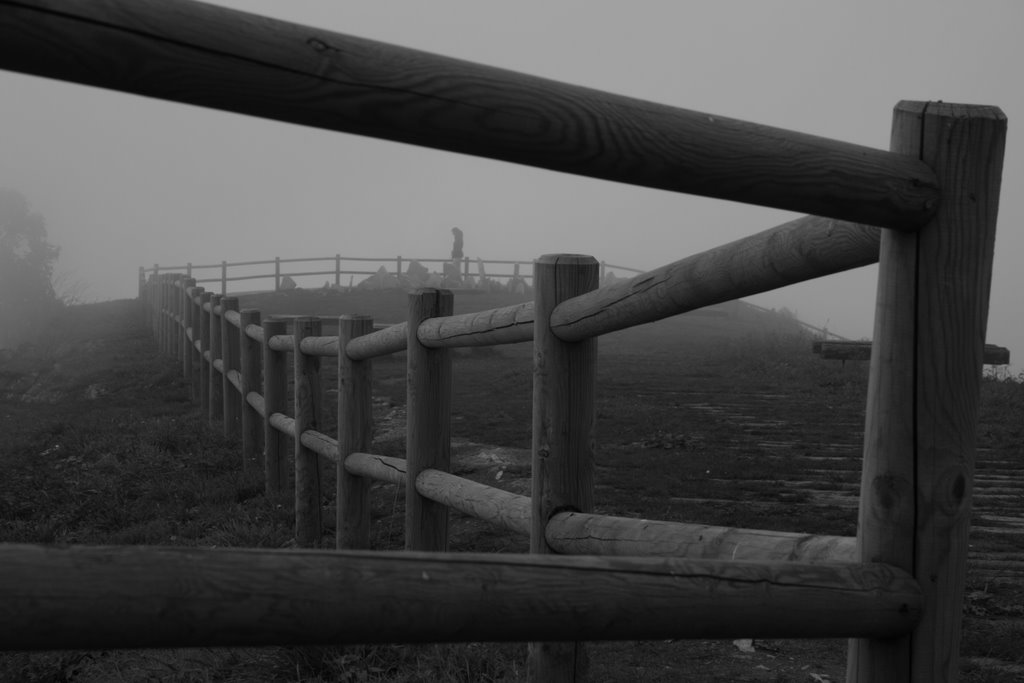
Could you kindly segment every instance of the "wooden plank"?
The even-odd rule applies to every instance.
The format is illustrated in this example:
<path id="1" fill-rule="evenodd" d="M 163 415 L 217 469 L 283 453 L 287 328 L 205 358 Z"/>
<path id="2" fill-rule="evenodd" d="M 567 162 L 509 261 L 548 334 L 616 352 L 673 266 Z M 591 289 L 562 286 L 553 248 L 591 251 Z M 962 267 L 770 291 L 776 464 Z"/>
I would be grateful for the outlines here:
<path id="1" fill-rule="evenodd" d="M 182 1 L 170 5 L 160 0 L 113 0 L 71 4 L 57 0 L 0 1 L 0 68 L 315 127 L 370 136 L 654 188 L 763 205 L 873 225 L 906 229 L 922 225 L 935 210 L 940 192 L 932 171 L 917 159 L 844 142 L 660 104 L 204 4 Z"/>
<path id="2" fill-rule="evenodd" d="M 531 553 L 544 554 L 555 552 L 547 543 L 545 531 L 549 519 L 559 511 L 591 512 L 593 507 L 595 395 L 597 339 L 569 343 L 560 340 L 549 323 L 556 305 L 598 287 L 599 263 L 590 256 L 562 254 L 543 256 L 534 263 L 535 308 L 532 440 Z M 534 680 L 553 681 L 573 681 L 586 677 L 588 663 L 583 644 L 574 642 L 533 642 L 530 646 L 530 672 Z"/>
<path id="3" fill-rule="evenodd" d="M 911 576 L 895 568 L 868 564 L 734 563 L 658 558 L 603 558 L 471 553 L 373 553 L 369 551 L 217 549 L 137 547 L 61 547 L 0 544 L 0 600 L 6 615 L 0 622 L 0 646 L 7 650 L 322 644 L 336 645 L 393 642 L 522 641 L 534 638 L 609 640 L 689 638 L 841 637 L 859 633 L 891 638 L 910 630 L 920 614 L 920 593 Z"/>
<path id="4" fill-rule="evenodd" d="M 577 555 L 653 556 L 697 559 L 820 562 L 853 562 L 856 550 L 856 538 L 794 533 L 619 517 L 573 512 L 559 512 L 548 521 L 545 534 L 548 545 L 558 553 Z"/>
<path id="5" fill-rule="evenodd" d="M 576 341 L 800 282 L 874 263 L 878 258 L 879 228 L 807 216 L 680 260 L 630 279 L 615 283 L 563 302 L 552 313 L 551 324 L 555 334 L 564 341 Z"/>
<path id="6" fill-rule="evenodd" d="M 429 349 L 421 344 L 416 335 L 419 324 L 428 318 L 452 315 L 454 300 L 449 290 L 422 289 L 409 295 L 407 358 L 407 423 L 406 456 L 407 475 L 413 482 L 424 469 L 447 470 L 450 466 L 450 442 L 452 391 L 452 370 L 450 352 L 446 349 Z M 412 486 L 406 486 L 405 509 L 405 550 L 446 551 L 448 542 L 448 507 L 424 497 Z"/>
<path id="7" fill-rule="evenodd" d="M 353 360 L 346 351 L 353 340 L 373 333 L 373 318 L 365 315 L 342 315 L 339 320 L 338 373 L 338 400 L 337 413 L 338 435 L 338 454 L 341 459 L 337 472 L 336 548 L 364 549 L 369 547 L 371 479 L 353 474 L 345 466 L 346 459 L 353 453 L 367 451 L 371 447 L 373 428 L 372 399 L 372 363 L 368 360 Z"/>
<path id="8" fill-rule="evenodd" d="M 861 560 L 884 562 L 913 572 L 922 586 L 926 606 L 922 622 L 911 637 L 894 640 L 856 640 L 851 643 L 848 680 L 956 681 L 973 479 L 977 411 L 1006 123 L 1005 116 L 996 108 L 928 102 L 900 102 L 894 113 L 892 149 L 920 157 L 934 168 L 945 191 L 939 211 L 930 224 L 915 235 L 886 231 L 882 238 L 874 351 L 870 369 L 858 539 Z"/>

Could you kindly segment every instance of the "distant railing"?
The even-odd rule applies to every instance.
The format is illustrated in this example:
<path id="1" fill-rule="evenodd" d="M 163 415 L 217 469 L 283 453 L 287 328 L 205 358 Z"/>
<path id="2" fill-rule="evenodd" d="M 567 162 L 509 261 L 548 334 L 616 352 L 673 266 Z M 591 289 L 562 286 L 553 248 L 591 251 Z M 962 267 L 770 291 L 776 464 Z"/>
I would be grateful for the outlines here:
<path id="1" fill-rule="evenodd" d="M 140 295 L 148 277 L 165 273 L 182 273 L 188 278 L 195 278 L 197 284 L 220 282 L 220 295 L 228 295 L 229 282 L 273 279 L 273 291 L 280 291 L 285 278 L 332 276 L 334 288 L 352 288 L 354 276 L 371 278 L 382 273 L 405 281 L 414 287 L 432 284 L 425 281 L 433 276 L 435 286 L 483 288 L 490 282 L 497 282 L 510 288 L 521 282 L 525 283 L 532 279 L 532 261 L 471 259 L 467 257 L 458 260 L 434 258 L 411 259 L 400 256 L 380 258 L 345 256 L 338 254 L 332 257 L 282 258 L 263 260 L 203 264 L 165 265 L 155 264 L 151 267 L 139 266 L 139 289 Z M 334 268 L 326 270 L 303 270 L 291 271 L 281 264 L 319 263 L 332 262 Z M 607 273 L 618 272 L 636 274 L 643 270 L 601 262 L 601 277 L 603 281 Z M 425 276 L 410 269 L 413 264 L 441 265 L 441 272 L 435 272 Z M 274 265 L 273 272 L 264 272 L 237 274 L 238 269 L 248 270 L 255 266 Z M 195 277 L 200 270 L 218 270 L 220 275 L 214 277 Z M 487 272 L 489 266 L 512 266 L 511 272 Z M 361 264 L 370 263 L 378 264 L 377 270 L 354 267 L 349 263 Z M 343 276 L 349 276 L 348 286 L 342 283 Z M 231 268 L 237 269 L 235 275 L 229 274 Z M 368 287 L 375 287 L 373 281 L 369 280 Z"/>
<path id="2" fill-rule="evenodd" d="M 378 479 L 406 484 L 406 553 L 0 545 L 0 644 L 11 649 L 201 645 L 499 640 L 533 640 L 530 670 L 538 681 L 575 680 L 584 668 L 582 640 L 763 637 L 850 637 L 848 681 L 950 681 L 957 677 L 978 401 L 1006 121 L 998 108 L 905 101 L 895 107 L 890 152 L 618 96 L 192 2 L 116 0 L 100 3 L 0 2 L 0 67 L 177 101 L 652 187 L 815 214 L 599 289 L 597 262 L 584 256 L 545 256 L 535 263 L 533 303 L 453 317 L 449 292 L 431 289 L 411 295 L 408 322 L 375 332 L 366 316 L 341 316 L 339 336 L 320 336 L 316 319 L 298 318 L 291 331 L 173 274 L 149 278 L 142 294 L 162 350 L 176 354 L 210 416 L 240 438 L 245 466 L 258 461 L 262 433 L 267 486 L 274 491 L 285 481 L 283 440 L 293 440 L 296 541 L 305 547 L 321 539 L 318 457 L 338 466 L 338 546 L 366 546 L 368 481 Z M 877 261 L 880 269 L 866 414 L 858 535 L 852 539 L 609 518 L 593 514 L 596 337 L 604 333 Z M 449 473 L 450 347 L 530 341 L 535 345 L 532 494 L 528 499 L 467 482 Z M 369 359 L 405 348 L 409 383 L 406 459 L 370 454 Z M 446 554 L 448 505 L 531 535 L 529 556 Z M 317 365 L 323 356 L 338 358 L 338 438 L 316 430 Z M 288 400 L 281 381 L 291 352 L 295 392 Z M 559 557 L 560 552 L 623 554 L 615 557 Z"/>

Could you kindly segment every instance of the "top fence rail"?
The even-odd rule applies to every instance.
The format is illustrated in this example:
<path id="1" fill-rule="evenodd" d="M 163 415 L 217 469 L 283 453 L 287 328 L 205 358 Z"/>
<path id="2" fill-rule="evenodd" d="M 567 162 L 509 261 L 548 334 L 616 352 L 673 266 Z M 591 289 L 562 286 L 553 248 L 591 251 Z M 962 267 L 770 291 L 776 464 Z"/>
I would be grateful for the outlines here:
<path id="1" fill-rule="evenodd" d="M 669 106 L 196 2 L 152 0 L 112 0 L 101 3 L 68 3 L 55 0 L 0 1 L 0 68 L 287 122 L 403 142 L 665 190 L 743 202 L 895 229 L 916 230 L 935 212 L 941 194 L 934 172 L 916 157 Z"/>

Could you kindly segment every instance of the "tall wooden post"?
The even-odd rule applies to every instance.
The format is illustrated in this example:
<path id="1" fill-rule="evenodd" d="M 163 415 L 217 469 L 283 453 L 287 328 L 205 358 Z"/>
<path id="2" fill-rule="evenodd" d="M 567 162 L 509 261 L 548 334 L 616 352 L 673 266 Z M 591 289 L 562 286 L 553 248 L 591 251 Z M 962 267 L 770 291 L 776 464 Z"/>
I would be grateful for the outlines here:
<path id="1" fill-rule="evenodd" d="M 552 553 L 545 539 L 546 522 L 557 512 L 571 511 L 590 512 L 593 508 L 596 338 L 567 344 L 553 335 L 549 323 L 551 312 L 562 301 L 595 289 L 598 284 L 598 262 L 588 255 L 543 255 L 534 265 L 535 300 L 534 353 L 531 553 Z M 576 681 L 585 679 L 587 664 L 583 643 L 530 643 L 530 676 L 535 681 Z"/>
<path id="2" fill-rule="evenodd" d="M 295 465 L 295 532 L 296 544 L 300 547 L 319 547 L 322 531 L 321 506 L 321 469 L 320 456 L 302 443 L 301 436 L 304 431 L 317 429 L 320 422 L 321 392 L 319 377 L 320 360 L 318 356 L 306 354 L 301 351 L 301 343 L 304 338 L 321 335 L 321 322 L 319 318 L 297 318 L 294 322 L 294 420 L 295 436 L 294 443 Z"/>
<path id="3" fill-rule="evenodd" d="M 371 479 L 350 474 L 344 466 L 345 457 L 354 452 L 369 452 L 372 439 L 373 418 L 372 413 L 372 373 L 370 360 L 353 361 L 346 353 L 348 341 L 373 331 L 373 318 L 362 315 L 342 315 L 339 320 L 338 385 L 337 428 L 340 460 L 337 472 L 337 522 L 336 545 L 338 549 L 364 549 L 369 547 L 370 513 L 369 495 Z"/>
<path id="4" fill-rule="evenodd" d="M 222 384 L 223 414 L 223 435 L 229 439 L 237 439 L 240 435 L 241 405 L 239 398 L 239 391 L 231 380 L 231 371 L 239 370 L 240 340 L 240 330 L 229 320 L 228 311 L 237 312 L 239 304 L 238 297 L 222 297 L 221 302 L 221 311 L 222 367 L 223 367 Z"/>
<path id="5" fill-rule="evenodd" d="M 243 471 L 250 471 L 259 460 L 260 444 L 262 432 L 262 425 L 259 414 L 249 402 L 248 398 L 250 393 L 260 393 L 262 388 L 261 376 L 262 372 L 261 345 L 259 341 L 249 334 L 247 330 L 251 326 L 256 328 L 260 327 L 261 317 L 260 311 L 255 309 L 245 309 L 240 312 L 240 343 L 239 365 L 241 377 L 241 431 Z"/>
<path id="6" fill-rule="evenodd" d="M 159 278 L 159 288 L 157 314 L 157 333 L 159 344 L 159 349 L 162 354 L 169 354 L 168 341 L 167 303 L 168 293 L 168 276 L 165 274 Z"/>
<path id="7" fill-rule="evenodd" d="M 221 295 L 226 297 L 227 283 L 227 265 L 228 265 L 226 261 L 221 261 Z"/>
<path id="8" fill-rule="evenodd" d="M 179 313 L 180 291 L 180 285 L 181 277 L 177 274 L 173 274 L 168 289 L 168 319 L 169 323 L 168 328 L 168 352 L 176 361 L 178 357 L 180 342 L 180 318 Z"/>
<path id="9" fill-rule="evenodd" d="M 884 562 L 910 571 L 919 582 L 925 599 L 923 619 L 910 637 L 894 640 L 851 640 L 847 681 L 951 681 L 957 679 L 961 621 L 975 454 L 976 423 L 1006 125 L 1006 118 L 998 108 L 927 102 L 900 102 L 894 111 L 891 150 L 920 158 L 934 169 L 944 192 L 936 215 L 918 233 L 882 232 L 874 343 L 870 369 L 857 549 L 863 562 Z"/>
<path id="10" fill-rule="evenodd" d="M 192 340 L 196 337 L 193 323 L 194 317 L 193 297 L 195 296 L 195 280 L 190 278 L 184 281 L 182 290 L 180 294 L 180 308 L 182 316 L 182 340 L 183 346 L 181 352 L 182 369 L 183 377 L 189 383 L 190 392 L 193 388 L 192 379 L 194 355 L 194 344 Z M 194 402 L 197 397 L 193 394 L 191 398 Z"/>
<path id="11" fill-rule="evenodd" d="M 208 418 L 211 424 L 223 417 L 223 381 L 221 375 L 221 371 L 217 369 L 217 361 L 222 361 L 223 356 L 222 329 L 220 322 L 220 308 L 222 296 L 216 294 L 211 297 L 209 317 L 210 321 L 210 358 L 209 407 Z"/>
<path id="12" fill-rule="evenodd" d="M 340 254 L 336 254 L 335 259 L 335 285 L 336 287 L 340 286 L 341 264 L 341 259 Z"/>
<path id="13" fill-rule="evenodd" d="M 453 295 L 449 290 L 421 289 L 409 295 L 407 363 L 407 449 L 406 521 L 405 550 L 446 551 L 448 543 L 448 507 L 423 497 L 416 489 L 416 477 L 425 469 L 448 471 L 450 464 L 450 432 L 452 389 L 451 358 L 447 348 L 430 349 L 420 343 L 417 333 L 419 324 L 428 318 L 450 316 L 453 310 Z"/>
<path id="14" fill-rule="evenodd" d="M 272 349 L 270 344 L 272 337 L 287 334 L 287 322 L 282 320 L 263 320 L 263 390 L 265 414 L 264 423 L 264 469 L 266 493 L 270 495 L 281 493 L 288 481 L 288 471 L 289 460 L 287 456 L 288 437 L 271 424 L 271 417 L 276 413 L 287 414 L 287 387 L 288 379 L 287 352 Z"/>
<path id="15" fill-rule="evenodd" d="M 209 414 L 210 406 L 211 344 L 210 326 L 211 316 L 207 309 L 212 307 L 212 300 L 213 294 L 204 290 L 200 295 L 198 312 L 200 329 L 200 361 L 198 378 L 200 394 L 200 408 L 202 414 Z"/>
<path id="16" fill-rule="evenodd" d="M 280 265 L 280 257 L 275 257 L 274 291 L 280 291 L 281 278 Z"/>
<path id="17" fill-rule="evenodd" d="M 202 306 L 202 296 L 205 291 L 203 287 L 192 287 L 192 293 L 189 300 L 190 316 L 192 331 L 192 339 L 190 351 L 192 358 L 192 368 L 189 376 L 191 399 L 202 406 L 202 392 L 200 380 L 203 361 L 201 349 Z"/>

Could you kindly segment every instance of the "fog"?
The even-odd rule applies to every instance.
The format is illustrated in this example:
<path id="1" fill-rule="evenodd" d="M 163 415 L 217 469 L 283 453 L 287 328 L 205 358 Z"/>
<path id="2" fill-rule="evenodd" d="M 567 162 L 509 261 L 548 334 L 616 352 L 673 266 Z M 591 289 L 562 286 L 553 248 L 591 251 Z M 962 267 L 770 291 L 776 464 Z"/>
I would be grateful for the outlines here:
<path id="1" fill-rule="evenodd" d="M 529 260 L 545 253 L 572 252 L 635 268 L 652 268 L 789 220 L 796 214 L 601 181 L 144 98 L 0 71 L 3 113 L 0 123 L 0 185 L 21 191 L 46 219 L 51 241 L 61 247 L 58 288 L 87 301 L 135 296 L 139 266 L 335 255 L 428 258 L 448 257 L 453 225 L 465 231 L 465 253 L 469 258 Z M 772 125 L 884 149 L 888 147 L 892 107 L 903 99 L 998 105 L 1010 119 L 987 341 L 1009 347 L 1018 365 L 1024 350 L 1024 324 L 1016 298 L 1022 282 L 1024 146 L 1014 131 L 1024 109 L 1019 69 L 1024 60 L 1019 33 L 1024 23 L 1024 3 L 1015 1 L 963 3 L 941 1 L 824 3 L 817 0 L 785 2 L 548 2 L 484 3 L 449 0 L 422 2 L 222 0 L 216 4 L 708 113 Z M 854 339 L 871 337 L 877 268 L 871 267 L 750 298 L 755 304 L 793 309 L 803 321 Z"/>

